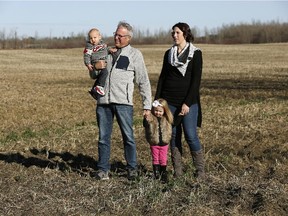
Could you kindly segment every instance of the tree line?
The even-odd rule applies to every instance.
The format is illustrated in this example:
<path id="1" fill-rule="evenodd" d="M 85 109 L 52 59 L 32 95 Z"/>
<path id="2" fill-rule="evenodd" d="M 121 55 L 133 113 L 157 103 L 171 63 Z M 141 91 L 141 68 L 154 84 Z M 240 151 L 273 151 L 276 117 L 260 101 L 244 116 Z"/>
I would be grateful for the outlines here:
<path id="1" fill-rule="evenodd" d="M 205 29 L 203 34 L 197 27 L 190 28 L 195 37 L 195 43 L 220 44 L 245 44 L 268 43 L 275 43 L 288 42 L 288 22 L 281 23 L 278 21 L 274 21 L 263 23 L 258 21 L 258 22 L 234 24 L 225 25 L 211 30 Z M 37 37 L 19 37 L 16 31 L 13 31 L 7 36 L 4 29 L 0 33 L 0 49 L 22 49 L 45 48 L 51 49 L 64 48 L 77 48 L 84 47 L 87 36 L 83 33 L 76 34 L 72 33 L 69 37 L 47 37 L 41 38 Z M 166 30 L 160 29 L 153 32 L 149 31 L 149 29 L 146 30 L 134 29 L 133 44 L 137 45 L 144 44 L 171 44 L 171 29 Z M 113 44 L 113 37 L 108 37 L 104 35 L 103 38 L 105 42 L 111 45 Z"/>

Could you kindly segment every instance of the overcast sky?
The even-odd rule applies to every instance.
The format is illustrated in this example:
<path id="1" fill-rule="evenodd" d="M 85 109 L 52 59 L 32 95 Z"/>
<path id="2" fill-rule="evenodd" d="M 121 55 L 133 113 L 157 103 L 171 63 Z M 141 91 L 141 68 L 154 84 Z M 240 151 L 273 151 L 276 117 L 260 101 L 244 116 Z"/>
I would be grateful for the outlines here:
<path id="1" fill-rule="evenodd" d="M 169 30 L 176 22 L 187 22 L 192 28 L 196 28 L 203 33 L 205 28 L 209 30 L 215 29 L 224 25 L 244 23 L 252 23 L 253 21 L 268 22 L 273 21 L 288 22 L 288 1 L 175 1 L 107 1 L 23 1 L 4 1 L 0 0 L 0 32 L 5 32 L 6 36 L 16 31 L 18 37 L 36 36 L 39 37 L 62 37 L 80 33 L 87 33 L 90 28 L 96 27 L 101 31 L 104 36 L 111 36 L 114 31 L 117 24 L 120 20 L 125 20 L 141 31 L 146 31 L 148 28 L 152 34 L 156 30 Z"/>

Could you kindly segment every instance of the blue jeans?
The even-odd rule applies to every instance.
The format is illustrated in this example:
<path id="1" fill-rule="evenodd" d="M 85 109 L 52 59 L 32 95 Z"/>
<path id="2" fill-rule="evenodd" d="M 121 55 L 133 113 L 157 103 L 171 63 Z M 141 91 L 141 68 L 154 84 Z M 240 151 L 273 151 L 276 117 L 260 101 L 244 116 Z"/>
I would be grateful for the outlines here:
<path id="1" fill-rule="evenodd" d="M 133 130 L 133 107 L 128 105 L 114 104 L 110 104 L 108 105 L 97 105 L 96 112 L 98 126 L 99 130 L 98 153 L 98 169 L 101 170 L 106 171 L 110 170 L 110 165 L 109 161 L 110 157 L 111 141 L 111 137 L 113 125 L 114 116 L 116 116 L 116 119 L 121 131 L 124 147 L 124 154 L 128 169 L 137 169 L 136 152 L 136 144 L 134 139 Z"/>
<path id="2" fill-rule="evenodd" d="M 182 137 L 182 130 L 184 130 L 184 135 L 185 139 L 189 146 L 191 152 L 192 151 L 197 151 L 201 150 L 201 143 L 200 143 L 197 131 L 198 108 L 198 104 L 193 104 L 189 109 L 189 113 L 183 117 L 181 124 L 180 124 L 172 129 L 172 138 L 170 143 L 171 149 L 177 147 L 181 153 L 182 155 L 182 141 L 181 143 Z M 175 114 L 178 115 L 179 110 L 177 110 L 177 107 L 170 105 L 168 106 L 175 117 Z"/>

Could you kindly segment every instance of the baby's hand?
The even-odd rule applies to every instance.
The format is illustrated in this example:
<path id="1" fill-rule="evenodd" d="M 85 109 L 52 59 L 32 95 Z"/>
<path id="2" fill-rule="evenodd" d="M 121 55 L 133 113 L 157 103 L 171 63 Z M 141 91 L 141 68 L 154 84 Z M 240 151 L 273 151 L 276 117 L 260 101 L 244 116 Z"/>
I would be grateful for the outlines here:
<path id="1" fill-rule="evenodd" d="M 89 64 L 88 66 L 87 64 L 87 67 L 89 71 L 93 71 L 93 65 Z"/>

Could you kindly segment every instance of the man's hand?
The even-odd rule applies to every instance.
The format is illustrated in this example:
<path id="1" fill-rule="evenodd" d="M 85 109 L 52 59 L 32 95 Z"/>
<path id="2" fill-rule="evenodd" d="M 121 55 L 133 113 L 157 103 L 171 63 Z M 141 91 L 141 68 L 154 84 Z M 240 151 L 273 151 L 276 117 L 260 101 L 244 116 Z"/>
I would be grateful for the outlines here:
<path id="1" fill-rule="evenodd" d="M 98 70 L 104 69 L 107 65 L 106 61 L 104 60 L 101 60 L 97 61 L 94 65 L 95 69 Z"/>

